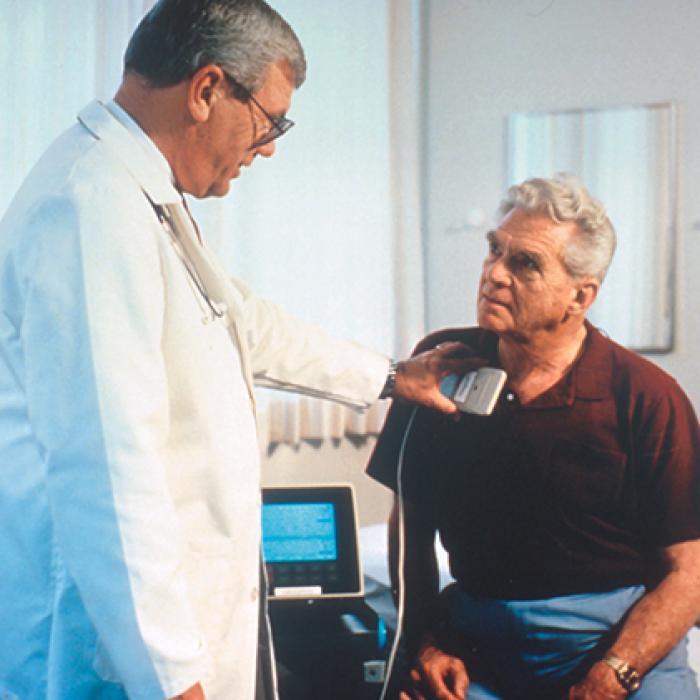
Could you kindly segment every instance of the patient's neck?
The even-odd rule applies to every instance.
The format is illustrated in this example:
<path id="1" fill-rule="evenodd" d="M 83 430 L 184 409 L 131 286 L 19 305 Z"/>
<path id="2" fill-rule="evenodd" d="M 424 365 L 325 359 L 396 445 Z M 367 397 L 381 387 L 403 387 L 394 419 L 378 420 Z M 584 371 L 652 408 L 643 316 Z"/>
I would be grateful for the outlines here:
<path id="1" fill-rule="evenodd" d="M 503 367 L 508 375 L 508 387 L 517 394 L 521 403 L 528 403 L 557 383 L 566 373 L 580 355 L 587 332 L 586 326 L 582 324 L 559 333 L 535 333 L 528 337 L 503 335 L 499 338 L 498 353 Z"/>

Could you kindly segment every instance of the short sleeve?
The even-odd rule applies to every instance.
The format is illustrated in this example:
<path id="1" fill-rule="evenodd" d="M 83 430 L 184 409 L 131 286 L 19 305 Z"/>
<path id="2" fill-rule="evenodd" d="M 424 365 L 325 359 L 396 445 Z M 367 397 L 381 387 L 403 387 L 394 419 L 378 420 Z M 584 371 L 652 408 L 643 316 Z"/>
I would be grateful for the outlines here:
<path id="1" fill-rule="evenodd" d="M 641 511 L 647 536 L 653 546 L 666 546 L 679 542 L 700 538 L 700 430 L 696 414 L 688 398 L 674 380 L 668 378 L 668 384 L 663 393 L 644 413 L 635 435 L 637 459 L 641 467 Z"/>

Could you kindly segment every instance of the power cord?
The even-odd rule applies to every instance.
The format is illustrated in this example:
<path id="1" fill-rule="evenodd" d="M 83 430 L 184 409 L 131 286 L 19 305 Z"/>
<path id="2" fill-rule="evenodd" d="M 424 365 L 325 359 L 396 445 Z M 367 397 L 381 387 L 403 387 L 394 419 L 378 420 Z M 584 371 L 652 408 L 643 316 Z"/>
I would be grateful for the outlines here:
<path id="1" fill-rule="evenodd" d="M 405 554 L 405 518 L 403 497 L 402 478 L 405 451 L 409 436 L 418 408 L 414 406 L 404 433 L 398 457 L 396 479 L 397 485 L 398 513 L 398 540 L 397 573 L 397 613 L 395 634 L 390 653 L 387 660 L 384 682 L 379 700 L 385 700 L 396 661 L 402 634 L 405 603 L 405 583 L 404 576 Z"/>

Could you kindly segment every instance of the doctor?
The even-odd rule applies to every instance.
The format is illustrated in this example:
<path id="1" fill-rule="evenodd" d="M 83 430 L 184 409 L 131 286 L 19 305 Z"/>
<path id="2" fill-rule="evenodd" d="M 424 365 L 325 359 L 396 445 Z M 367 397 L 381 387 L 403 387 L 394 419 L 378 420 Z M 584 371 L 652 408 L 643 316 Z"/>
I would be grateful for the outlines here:
<path id="1" fill-rule="evenodd" d="M 161 0 L 139 25 L 126 51 L 124 81 L 112 103 L 91 103 L 39 161 L 16 196 L 0 226 L 0 550 L 3 564 L 0 579 L 0 698 L 42 700 L 195 698 L 250 700 L 266 689 L 255 677 L 275 678 L 256 658 L 260 619 L 259 562 L 259 463 L 252 388 L 254 383 L 291 389 L 365 407 L 382 395 L 402 396 L 451 413 L 455 408 L 438 394 L 437 380 L 460 366 L 453 346 L 393 366 L 384 356 L 329 338 L 252 295 L 242 283 L 229 281 L 203 243 L 181 195 L 224 196 L 243 167 L 274 153 L 276 139 L 293 125 L 286 117 L 293 89 L 305 79 L 304 51 L 288 24 L 261 0 Z"/>

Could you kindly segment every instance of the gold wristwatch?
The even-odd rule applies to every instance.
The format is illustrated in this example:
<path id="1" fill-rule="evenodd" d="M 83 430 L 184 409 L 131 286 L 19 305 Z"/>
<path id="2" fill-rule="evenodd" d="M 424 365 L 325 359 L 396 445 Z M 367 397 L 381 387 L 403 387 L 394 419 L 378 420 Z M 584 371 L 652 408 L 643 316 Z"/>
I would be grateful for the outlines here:
<path id="1" fill-rule="evenodd" d="M 628 663 L 612 654 L 606 654 L 602 661 L 611 667 L 615 672 L 618 681 L 625 690 L 629 693 L 635 692 L 641 686 L 641 677 L 637 670 Z"/>

